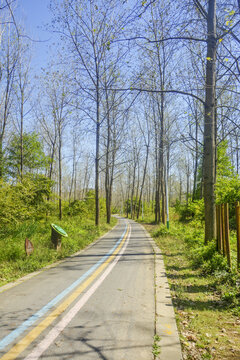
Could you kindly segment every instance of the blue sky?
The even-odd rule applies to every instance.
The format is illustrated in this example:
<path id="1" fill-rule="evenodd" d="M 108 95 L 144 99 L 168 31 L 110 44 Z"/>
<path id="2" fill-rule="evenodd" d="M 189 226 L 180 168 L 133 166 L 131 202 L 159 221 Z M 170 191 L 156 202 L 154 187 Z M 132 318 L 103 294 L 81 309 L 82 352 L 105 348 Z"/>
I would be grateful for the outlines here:
<path id="1" fill-rule="evenodd" d="M 18 0 L 17 11 L 16 11 L 18 18 L 23 23 L 26 30 L 26 34 L 35 41 L 32 42 L 32 66 L 36 72 L 47 64 L 48 58 L 47 49 L 51 42 L 51 35 L 46 30 L 46 24 L 50 22 L 51 18 L 51 14 L 48 8 L 49 2 L 51 0 Z"/>

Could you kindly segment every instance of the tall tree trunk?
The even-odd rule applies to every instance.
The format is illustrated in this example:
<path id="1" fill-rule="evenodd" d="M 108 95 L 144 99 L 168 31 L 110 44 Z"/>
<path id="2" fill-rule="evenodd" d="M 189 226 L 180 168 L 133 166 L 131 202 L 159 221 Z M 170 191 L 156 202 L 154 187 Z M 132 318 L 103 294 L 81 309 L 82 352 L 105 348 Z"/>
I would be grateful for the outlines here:
<path id="1" fill-rule="evenodd" d="M 72 169 L 71 180 L 69 192 L 69 204 L 71 203 L 71 199 L 74 186 L 75 172 L 75 155 L 73 159 Z"/>
<path id="2" fill-rule="evenodd" d="M 24 109 L 24 95 L 22 90 L 21 93 L 21 103 L 20 120 L 20 172 L 21 182 L 23 178 L 23 127 Z"/>
<path id="3" fill-rule="evenodd" d="M 108 93 L 106 90 L 106 99 L 107 119 L 107 135 L 106 154 L 106 163 L 105 168 L 106 166 L 105 173 L 105 184 L 106 204 L 106 209 L 107 223 L 110 224 L 111 216 L 111 192 L 112 190 L 110 186 L 110 158 L 109 160 L 110 154 L 111 135 L 110 120 L 110 113 L 109 104 Z M 105 82 L 105 86 L 107 89 L 107 85 Z"/>
<path id="4" fill-rule="evenodd" d="M 77 198 L 77 171 L 78 165 L 76 162 L 75 166 L 75 170 L 74 181 L 74 202 Z"/>
<path id="5" fill-rule="evenodd" d="M 179 186 L 179 201 L 181 205 L 182 199 L 182 177 L 180 173 Z"/>
<path id="6" fill-rule="evenodd" d="M 96 105 L 97 106 L 96 113 L 97 118 L 96 125 L 96 150 L 95 169 L 95 225 L 99 227 L 99 155 L 100 135 L 100 107 L 99 88 L 99 80 L 97 76 L 97 83 L 96 90 L 97 94 Z M 96 73 L 98 73 L 97 70 Z"/>
<path id="7" fill-rule="evenodd" d="M 62 217 L 62 167 L 61 150 L 61 132 L 59 132 L 59 137 L 60 135 L 59 142 L 59 147 L 58 151 L 59 163 L 59 218 L 61 221 Z"/>
<path id="8" fill-rule="evenodd" d="M 160 203 L 160 174 L 159 165 L 158 165 L 156 178 L 156 182 L 155 199 L 155 223 L 159 224 L 160 222 L 160 210 L 161 212 Z"/>
<path id="9" fill-rule="evenodd" d="M 87 156 L 87 159 L 85 169 L 84 178 L 82 192 L 82 198 L 83 200 L 87 192 L 88 175 L 89 166 L 87 165 L 89 165 L 88 162 L 89 160 Z"/>
<path id="10" fill-rule="evenodd" d="M 133 174 L 133 180 L 131 194 L 131 218 L 133 218 L 133 202 L 134 194 L 135 186 L 136 174 L 136 170 L 137 164 L 135 161 L 134 165 Z"/>
<path id="11" fill-rule="evenodd" d="M 137 169 L 137 180 L 136 191 L 136 195 L 134 203 L 133 214 L 135 219 L 136 209 L 138 201 L 139 186 L 140 182 L 140 173 L 139 160 L 138 158 L 137 164 L 138 162 Z"/>
<path id="12" fill-rule="evenodd" d="M 204 128 L 204 164 L 203 168 L 204 184 L 204 193 L 205 215 L 205 243 L 206 243 L 216 237 L 216 225 L 215 202 L 215 194 L 214 194 L 216 178 L 216 173 L 215 169 L 216 165 L 215 158 L 216 157 L 215 152 L 216 143 L 215 136 L 215 96 L 216 88 L 215 90 L 216 76 L 216 0 L 208 0 L 208 7 L 207 30 L 207 53 L 206 76 L 205 103 Z"/>
<path id="13" fill-rule="evenodd" d="M 198 147 L 198 122 L 197 111 L 196 109 L 195 127 L 195 151 L 194 168 L 194 177 L 193 190 L 192 199 L 195 200 L 196 198 L 197 183 L 198 165 L 199 152 Z"/>
<path id="14" fill-rule="evenodd" d="M 112 197 L 113 182 L 114 174 L 115 159 L 115 155 L 114 154 L 113 163 L 111 169 L 110 179 L 109 188 L 109 189 L 108 208 L 109 206 L 108 211 L 107 223 L 111 224 L 110 223 L 111 219 L 111 213 Z"/>
<path id="15" fill-rule="evenodd" d="M 186 173 L 187 186 L 186 197 L 186 203 L 188 207 L 189 202 L 189 198 L 190 186 L 189 181 L 190 183 L 190 173 L 189 164 L 189 160 L 188 158 Z"/>
<path id="16" fill-rule="evenodd" d="M 161 118 L 160 121 L 160 160 L 160 173 L 161 191 L 162 211 L 161 216 L 161 220 L 163 224 L 166 224 L 166 203 L 165 184 L 165 176 L 164 171 L 166 171 L 166 170 L 164 166 L 164 149 L 165 147 L 164 140 L 164 95 L 165 94 L 161 93 L 160 116 Z M 161 81 L 162 83 L 162 78 Z M 163 85 L 162 88 L 163 90 Z"/>
<path id="17" fill-rule="evenodd" d="M 111 212 L 110 207 L 110 190 L 109 186 L 110 178 L 109 157 L 110 143 L 110 124 L 109 113 L 107 116 L 107 138 L 106 157 L 106 161 L 105 180 L 105 184 L 106 202 L 106 207 L 107 223 L 110 223 L 111 214 L 109 213 Z"/>
<path id="18" fill-rule="evenodd" d="M 239 146 L 238 137 L 237 134 L 235 140 L 236 138 L 236 166 L 237 174 L 239 174 Z"/>
<path id="19" fill-rule="evenodd" d="M 139 217 L 140 209 L 142 198 L 143 191 L 145 180 L 147 169 L 148 160 L 149 152 L 149 143 L 147 146 L 147 150 L 146 155 L 144 168 L 142 182 L 140 192 L 138 205 L 137 214 L 137 220 Z"/>
<path id="20" fill-rule="evenodd" d="M 0 131 L 1 129 L 0 138 L 0 179 L 2 179 L 4 174 L 4 165 L 3 146 L 3 142 L 5 134 L 5 131 L 8 119 L 9 114 L 9 110 L 10 96 L 12 88 L 13 82 L 14 71 L 16 63 L 16 59 L 11 68 L 10 59 L 10 44 L 11 42 L 9 37 L 8 39 L 7 52 L 6 56 L 7 60 L 6 67 L 6 71 L 7 81 L 6 86 L 3 103 L 4 103 L 3 112 L 3 117 L 0 122 Z M 10 28 L 10 23 L 9 26 Z"/>
<path id="21" fill-rule="evenodd" d="M 96 129 L 96 150 L 95 169 L 95 225 L 98 226 L 99 226 L 99 149 L 100 131 L 100 124 L 101 123 L 97 122 Z"/>
<path id="22" fill-rule="evenodd" d="M 1 134 L 0 137 L 0 179 L 4 178 L 3 177 L 3 167 L 4 163 L 3 154 L 3 138 Z"/>
<path id="23" fill-rule="evenodd" d="M 131 178 L 130 169 L 129 167 L 128 176 L 128 183 L 127 198 L 127 206 L 126 211 L 127 209 L 126 214 L 127 219 L 129 215 L 129 206 L 130 190 L 130 184 Z"/>
<path id="24" fill-rule="evenodd" d="M 154 127 L 155 137 L 155 169 L 156 173 L 155 180 L 155 206 L 154 210 L 155 214 L 155 222 L 157 225 L 160 221 L 160 165 L 159 160 L 160 156 L 159 151 L 159 138 L 158 140 L 159 134 L 159 129 L 155 116 L 155 112 L 153 108 Z"/>

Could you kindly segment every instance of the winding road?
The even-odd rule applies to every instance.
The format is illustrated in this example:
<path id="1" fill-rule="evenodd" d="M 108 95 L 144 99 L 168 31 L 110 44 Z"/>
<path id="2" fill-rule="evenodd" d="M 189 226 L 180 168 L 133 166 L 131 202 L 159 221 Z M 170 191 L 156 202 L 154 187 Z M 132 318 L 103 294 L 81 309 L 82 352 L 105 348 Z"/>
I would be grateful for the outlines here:
<path id="1" fill-rule="evenodd" d="M 155 332 L 155 317 L 156 313 L 154 271 L 154 254 L 152 246 L 141 225 L 129 220 L 119 218 L 118 225 L 107 234 L 83 251 L 67 259 L 56 266 L 29 277 L 21 283 L 6 289 L 0 289 L 0 360 L 21 359 L 27 360 L 48 359 L 80 359 L 89 360 L 94 359 L 115 360 L 148 360 L 153 359 L 152 348 Z"/>

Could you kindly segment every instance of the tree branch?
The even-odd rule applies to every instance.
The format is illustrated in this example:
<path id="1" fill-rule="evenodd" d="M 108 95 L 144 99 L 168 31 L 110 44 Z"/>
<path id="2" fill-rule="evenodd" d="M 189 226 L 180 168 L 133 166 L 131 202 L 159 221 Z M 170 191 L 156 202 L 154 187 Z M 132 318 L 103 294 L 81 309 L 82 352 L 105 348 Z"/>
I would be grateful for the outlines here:
<path id="1" fill-rule="evenodd" d="M 107 90 L 112 91 L 138 91 L 139 93 L 143 92 L 154 93 L 160 93 L 158 94 L 165 93 L 174 93 L 187 96 L 190 96 L 201 102 L 203 104 L 205 104 L 205 101 L 200 98 L 194 94 L 179 90 L 159 90 L 147 89 L 130 87 L 130 88 L 121 89 L 117 88 L 108 89 Z M 102 90 L 106 90 L 106 89 L 100 89 Z"/>
<path id="2" fill-rule="evenodd" d="M 140 40 L 145 40 L 149 42 L 147 43 L 159 43 L 171 40 L 187 40 L 191 41 L 206 42 L 206 39 L 191 37 L 180 36 L 165 38 L 158 40 L 152 40 L 146 37 L 142 36 L 138 36 L 130 38 L 125 38 L 112 41 L 112 43 L 119 42 L 127 41 Z"/>

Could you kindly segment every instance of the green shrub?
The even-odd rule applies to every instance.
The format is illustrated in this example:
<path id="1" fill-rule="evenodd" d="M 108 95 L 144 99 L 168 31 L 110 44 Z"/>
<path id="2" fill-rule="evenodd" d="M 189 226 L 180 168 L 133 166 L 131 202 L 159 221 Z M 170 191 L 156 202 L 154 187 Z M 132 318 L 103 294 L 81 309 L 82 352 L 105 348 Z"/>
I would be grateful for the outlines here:
<path id="1" fill-rule="evenodd" d="M 46 198 L 50 195 L 51 187 L 53 183 L 49 179 L 42 175 L 32 174 L 27 174 L 24 178 L 22 182 L 18 182 L 15 184 L 10 184 L 4 181 L 0 181 L 0 224 L 6 225 L 13 226 L 33 217 L 37 217 L 44 216 L 49 206 Z"/>
<path id="2" fill-rule="evenodd" d="M 68 215 L 72 216 L 81 215 L 87 214 L 87 210 L 88 210 L 86 205 L 84 201 L 80 200 L 75 200 L 71 202 L 70 203 L 66 209 Z"/>
<path id="3" fill-rule="evenodd" d="M 228 148 L 228 141 L 224 141 L 219 144 L 218 148 L 217 173 L 217 179 L 215 188 L 216 200 L 217 204 L 229 203 L 229 218 L 230 228 L 234 229 L 236 228 L 235 211 L 235 203 L 240 200 L 240 179 L 238 175 L 234 170 L 227 152 Z"/>
<path id="4" fill-rule="evenodd" d="M 168 229 L 167 228 L 164 224 L 159 225 L 159 228 L 154 232 L 153 232 L 152 236 L 154 237 L 158 237 L 167 235 L 171 234 L 170 230 Z"/>
<path id="5" fill-rule="evenodd" d="M 213 241 L 206 245 L 202 245 L 196 248 L 191 251 L 191 261 L 193 268 L 200 268 L 202 269 L 202 273 L 207 274 L 211 274 L 217 271 L 221 271 L 223 270 L 227 271 L 229 269 L 228 266 L 226 258 L 225 258 L 220 254 L 216 251 L 216 243 L 217 242 Z"/>
<path id="6" fill-rule="evenodd" d="M 175 208 L 179 216 L 179 220 L 182 221 L 188 221 L 194 219 L 202 222 L 204 219 L 204 203 L 203 199 L 199 199 L 201 200 L 196 200 L 192 201 L 190 200 L 188 204 L 180 204 L 178 200 L 176 203 Z"/>
<path id="7" fill-rule="evenodd" d="M 238 284 L 240 280 L 240 275 L 236 272 L 238 271 L 229 271 L 223 270 L 221 271 L 215 271 L 214 275 L 216 280 L 216 288 L 220 295 L 222 300 L 229 306 L 232 307 L 240 306 L 240 290 Z"/>
<path id="8" fill-rule="evenodd" d="M 216 271 L 227 270 L 225 271 L 229 270 L 228 264 L 227 263 L 227 259 L 217 252 L 215 252 L 212 257 L 212 258 L 207 260 L 203 265 L 202 268 L 202 272 L 205 274 L 212 274 L 216 272 Z"/>
<path id="9" fill-rule="evenodd" d="M 85 217 L 93 219 L 95 218 L 95 191 L 93 190 L 88 191 L 88 192 L 83 200 L 75 200 L 71 202 L 68 204 L 66 203 L 64 211 L 67 215 L 74 216 L 78 216 Z M 101 198 L 99 199 L 100 213 L 102 217 L 106 215 L 106 212 L 105 199 Z"/>

